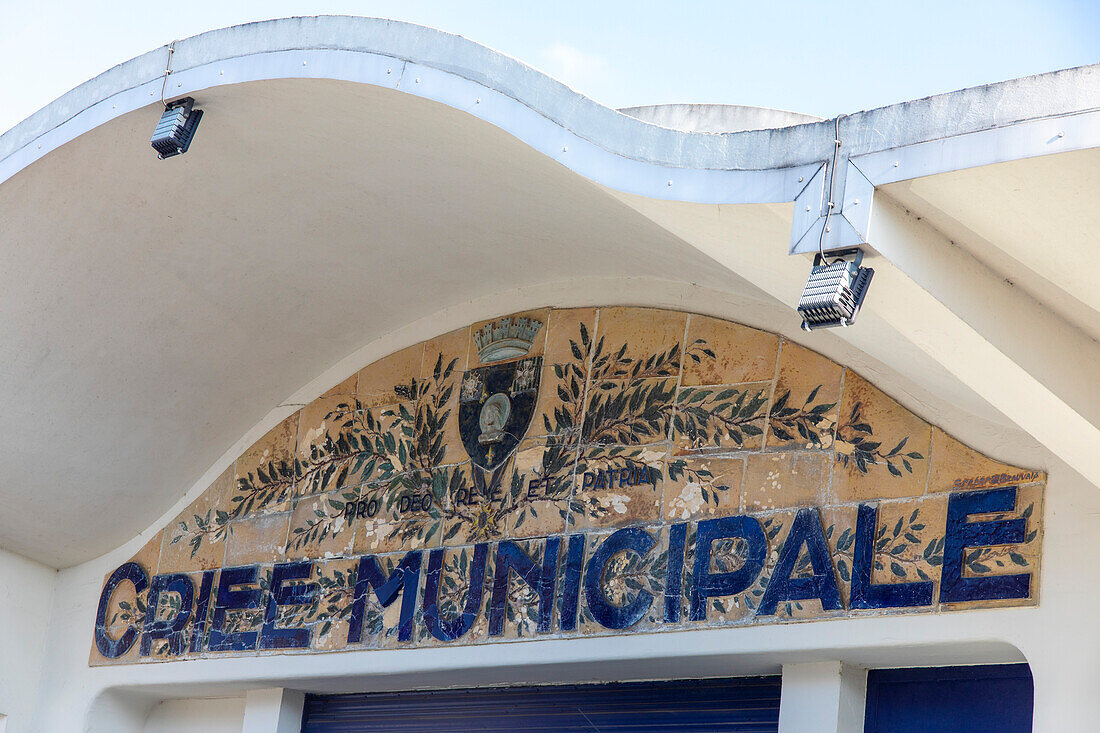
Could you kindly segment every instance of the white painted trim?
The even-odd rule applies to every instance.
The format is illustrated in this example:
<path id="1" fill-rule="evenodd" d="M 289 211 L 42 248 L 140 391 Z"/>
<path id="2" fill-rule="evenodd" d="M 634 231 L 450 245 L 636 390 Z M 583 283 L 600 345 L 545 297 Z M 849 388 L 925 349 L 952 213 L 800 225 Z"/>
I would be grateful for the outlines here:
<path id="1" fill-rule="evenodd" d="M 512 97 L 455 74 L 391 57 L 356 51 L 313 49 L 255 54 L 228 59 L 172 73 L 169 99 L 184 96 L 196 96 L 196 108 L 202 108 L 202 91 L 219 86 L 274 79 L 301 78 L 341 80 L 384 87 L 439 102 L 493 124 L 586 178 L 618 190 L 654 198 L 702 203 L 748 203 L 792 201 L 819 164 L 756 170 L 697 169 L 660 165 L 618 155 L 574 133 Z M 159 115 L 160 79 L 112 95 L 85 110 L 0 161 L 0 184 L 45 154 L 114 118 L 156 102 Z M 262 115 L 277 114 L 278 109 L 264 109 Z M 158 118 L 150 113 L 150 131 Z M 201 143 L 201 126 L 195 141 Z"/>
<path id="2" fill-rule="evenodd" d="M 604 107 L 527 66 L 457 36 L 404 23 L 364 18 L 324 16 L 268 21 L 212 31 L 176 43 L 168 98 L 195 94 L 201 109 L 201 91 L 226 84 L 290 78 L 336 79 L 394 88 L 466 111 L 497 126 L 583 176 L 616 190 L 660 199 L 704 203 L 791 202 L 832 152 L 832 121 L 730 133 L 683 132 L 652 125 Z M 842 132 L 846 152 L 875 185 L 941 171 L 1100 145 L 1100 83 L 1095 65 L 966 90 L 846 116 Z M 121 115 L 159 102 L 166 49 L 158 49 L 123 64 L 76 88 L 0 137 L 0 182 L 69 141 Z M 1049 136 L 1066 133 L 1054 143 Z"/>
<path id="3" fill-rule="evenodd" d="M 866 702 L 867 670 L 837 661 L 826 661 L 798 664 L 784 664 L 782 670 L 782 690 L 780 708 L 779 733 L 863 733 Z"/>
<path id="4" fill-rule="evenodd" d="M 1023 121 L 988 129 L 855 156 L 851 159 L 871 182 L 876 186 L 947 172 L 1053 154 L 1100 147 L 1100 109 L 1090 109 L 1065 115 Z"/>
<path id="5" fill-rule="evenodd" d="M 822 248 L 826 251 L 856 246 L 871 239 L 870 224 L 875 188 L 895 182 L 987 165 L 1086 149 L 1100 147 L 1100 109 L 1090 109 L 1079 112 L 1039 119 L 1025 120 L 983 130 L 931 140 L 850 157 L 845 168 L 844 180 L 837 182 L 837 190 L 843 189 L 829 222 L 831 230 L 823 237 Z M 808 186 L 797 196 L 789 254 L 808 254 L 818 251 L 820 234 L 824 223 L 824 209 L 817 217 L 816 190 Z M 826 205 L 827 185 L 822 189 L 821 208 Z"/>
<path id="6" fill-rule="evenodd" d="M 838 161 L 838 167 L 844 165 L 844 180 L 838 184 L 834 194 L 840 201 L 834 201 L 836 208 L 828 219 L 829 227 L 822 238 L 822 229 L 825 225 L 828 194 L 824 176 L 822 177 L 821 200 L 818 207 L 823 213 L 814 219 L 804 231 L 806 220 L 815 209 L 813 198 L 817 191 L 804 190 L 795 203 L 795 222 L 792 228 L 791 248 L 789 254 L 811 254 L 820 250 L 827 251 L 857 246 L 868 241 L 874 193 L 874 187 L 852 161 Z"/>
<path id="7" fill-rule="evenodd" d="M 282 688 L 268 688 L 270 689 L 249 690 L 246 694 L 246 699 L 242 729 L 242 733 L 300 733 L 304 709 L 304 693 Z"/>
<path id="8" fill-rule="evenodd" d="M 863 733 L 865 724 L 868 669 L 851 665 L 842 665 L 840 675 L 840 695 L 838 715 L 838 733 Z"/>
<path id="9" fill-rule="evenodd" d="M 795 254 L 800 242 L 814 238 L 810 231 L 820 232 L 820 223 L 823 213 L 822 208 L 826 197 L 825 188 L 827 165 L 823 163 L 817 170 L 798 194 L 794 201 L 794 209 L 792 218 L 791 249 L 790 253 Z M 816 249 L 816 239 L 814 245 Z"/>

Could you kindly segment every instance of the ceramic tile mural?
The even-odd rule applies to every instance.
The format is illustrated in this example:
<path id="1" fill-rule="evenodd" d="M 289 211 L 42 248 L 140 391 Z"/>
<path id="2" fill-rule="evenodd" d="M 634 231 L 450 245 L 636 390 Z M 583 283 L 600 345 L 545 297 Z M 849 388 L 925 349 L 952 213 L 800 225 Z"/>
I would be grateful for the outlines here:
<path id="1" fill-rule="evenodd" d="M 879 614 L 924 613 L 1037 604 L 1045 474 L 988 459 L 915 415 L 857 374 L 779 336 L 709 317 L 648 308 L 536 309 L 481 322 L 390 355 L 359 371 L 266 433 L 168 526 L 104 580 L 89 662 L 96 665 L 235 655 L 428 646 L 748 625 Z"/>

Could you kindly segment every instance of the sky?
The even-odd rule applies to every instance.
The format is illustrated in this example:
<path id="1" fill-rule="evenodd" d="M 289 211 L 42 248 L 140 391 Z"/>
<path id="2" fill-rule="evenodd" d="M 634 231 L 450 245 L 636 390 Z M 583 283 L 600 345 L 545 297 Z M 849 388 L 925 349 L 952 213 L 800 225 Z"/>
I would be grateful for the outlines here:
<path id="1" fill-rule="evenodd" d="M 128 0 L 0 0 L 0 132 L 8 129 L 65 92 L 114 65 L 179 38 L 238 23 L 295 15 L 346 14 L 394 18 L 459 34 L 530 64 L 609 107 L 678 102 L 728 103 L 778 108 L 829 117 L 978 85 L 1100 61 L 1100 0 L 952 0 L 813 2 L 803 0 L 616 2 L 561 0 L 549 3 L 442 0 L 361 1 L 337 0 L 178 0 L 172 3 Z"/>

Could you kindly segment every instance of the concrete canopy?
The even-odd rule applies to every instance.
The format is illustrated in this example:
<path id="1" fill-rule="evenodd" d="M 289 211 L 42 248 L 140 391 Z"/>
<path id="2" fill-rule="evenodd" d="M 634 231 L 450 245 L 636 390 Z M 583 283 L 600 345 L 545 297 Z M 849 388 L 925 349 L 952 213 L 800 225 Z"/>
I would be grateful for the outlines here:
<path id="1" fill-rule="evenodd" d="M 1097 357 L 1096 253 L 1089 236 L 1095 223 L 1100 68 L 1090 67 L 955 93 L 849 116 L 843 122 L 845 153 L 875 187 L 870 241 L 879 275 L 861 322 L 852 330 L 802 335 L 792 310 L 808 270 L 806 258 L 787 256 L 801 202 L 833 154 L 833 121 L 721 134 L 676 131 L 609 110 L 519 63 L 455 36 L 390 21 L 327 17 L 273 21 L 206 33 L 176 44 L 167 96 L 193 95 L 206 115 L 189 154 L 159 162 L 146 142 L 159 113 L 166 49 L 135 58 L 71 92 L 0 138 L 0 317 L 4 322 L 1 438 L 13 448 L 1 487 L 0 546 L 60 568 L 100 555 L 153 525 L 268 425 L 378 355 L 468 321 L 533 305 L 617 302 L 690 308 L 780 332 L 874 377 L 880 386 L 996 457 L 1006 434 L 1027 434 L 1094 483 L 1100 482 L 1100 392 L 1089 375 Z"/>

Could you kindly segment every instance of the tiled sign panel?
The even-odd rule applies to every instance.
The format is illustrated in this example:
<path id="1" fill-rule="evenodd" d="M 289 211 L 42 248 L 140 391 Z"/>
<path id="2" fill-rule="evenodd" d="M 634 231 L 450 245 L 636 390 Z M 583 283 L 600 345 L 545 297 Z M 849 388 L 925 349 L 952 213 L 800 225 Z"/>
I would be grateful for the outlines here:
<path id="1" fill-rule="evenodd" d="M 1044 474 L 987 459 L 907 410 L 854 372 L 778 336 L 713 318 L 672 311 L 613 307 L 569 310 L 544 309 L 479 323 L 395 353 L 365 368 L 271 430 L 130 561 L 105 577 L 90 661 L 92 665 L 217 656 L 490 643 L 508 640 L 651 632 L 898 613 L 930 613 L 1037 603 Z"/>

